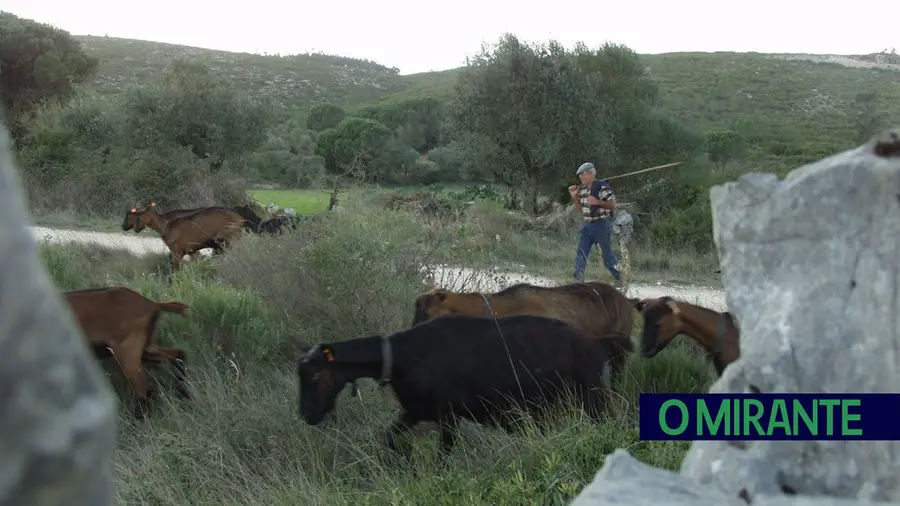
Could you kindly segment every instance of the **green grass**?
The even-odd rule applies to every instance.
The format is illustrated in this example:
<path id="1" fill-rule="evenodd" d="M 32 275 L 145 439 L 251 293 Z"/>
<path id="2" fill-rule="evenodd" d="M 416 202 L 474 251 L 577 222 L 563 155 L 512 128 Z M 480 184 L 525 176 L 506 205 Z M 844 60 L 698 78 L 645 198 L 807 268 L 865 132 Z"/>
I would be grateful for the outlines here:
<path id="1" fill-rule="evenodd" d="M 329 200 L 329 194 L 322 190 L 316 189 L 253 189 L 249 191 L 251 196 L 264 206 L 270 203 L 274 203 L 282 208 L 293 208 L 297 214 L 304 215 L 314 214 L 327 211 Z"/>
<path id="2" fill-rule="evenodd" d="M 185 405 L 168 394 L 166 374 L 154 372 L 162 394 L 147 423 L 135 424 L 123 408 L 114 460 L 119 503 L 149 505 L 427 505 L 565 505 L 590 481 L 612 449 L 627 448 L 642 461 L 668 469 L 677 469 L 689 445 L 685 442 L 640 442 L 637 431 L 637 397 L 640 392 L 692 392 L 708 389 L 711 370 L 694 345 L 679 341 L 653 359 L 632 357 L 607 420 L 597 424 L 575 410 L 561 410 L 553 427 L 543 432 L 532 426 L 513 434 L 464 422 L 459 444 L 444 467 L 435 465 L 436 432 L 427 425 L 413 432 L 411 460 L 392 455 L 381 446 L 380 436 L 398 411 L 391 393 L 368 381 L 361 381 L 362 400 L 342 394 L 338 400 L 339 421 L 318 427 L 307 426 L 297 417 L 297 387 L 289 341 L 292 336 L 316 343 L 376 332 L 393 332 L 408 326 L 413 298 L 424 289 L 417 266 L 432 263 L 464 264 L 507 256 L 518 258 L 531 270 L 536 247 L 525 242 L 491 243 L 488 234 L 502 230 L 500 214 L 486 208 L 459 222 L 431 222 L 422 216 L 380 210 L 363 197 L 353 205 L 369 212 L 332 213 L 293 234 L 280 237 L 246 236 L 220 257 L 190 263 L 173 275 L 162 256 L 138 259 L 124 253 L 71 246 L 42 246 L 42 255 L 50 275 L 61 290 L 126 284 L 153 299 L 180 300 L 192 307 L 191 319 L 168 315 L 161 320 L 160 342 L 186 348 L 194 400 Z M 105 367 L 123 402 L 130 399 L 114 366 Z"/>

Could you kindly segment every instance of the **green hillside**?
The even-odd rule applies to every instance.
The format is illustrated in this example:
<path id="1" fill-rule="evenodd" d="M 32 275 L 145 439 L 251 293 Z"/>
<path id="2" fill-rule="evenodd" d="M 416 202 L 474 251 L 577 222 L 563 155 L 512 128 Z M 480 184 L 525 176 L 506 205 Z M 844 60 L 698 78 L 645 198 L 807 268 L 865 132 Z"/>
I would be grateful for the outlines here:
<path id="1" fill-rule="evenodd" d="M 721 52 L 717 53 L 674 53 L 642 56 L 652 77 L 660 84 L 661 106 L 688 124 L 705 131 L 713 129 L 736 129 L 743 132 L 757 148 L 757 156 L 789 157 L 792 151 L 801 151 L 807 156 L 825 155 L 856 144 L 858 115 L 854 102 L 860 92 L 875 92 L 875 109 L 883 123 L 900 123 L 900 66 L 896 55 L 841 57 L 821 55 L 775 55 Z M 104 37 L 78 36 L 87 50 L 101 60 L 94 84 L 103 93 L 115 93 L 131 83 L 147 83 L 159 78 L 164 67 L 176 56 L 202 61 L 249 92 L 270 96 L 283 112 L 304 111 L 316 103 L 331 102 L 352 110 L 366 103 L 417 97 L 450 97 L 458 69 L 401 76 L 396 69 L 370 61 L 319 54 L 267 56 L 202 49 L 169 44 Z"/>
<path id="2" fill-rule="evenodd" d="M 330 102 L 342 105 L 349 105 L 373 101 L 387 94 L 403 91 L 406 87 L 402 78 L 398 78 L 397 70 L 374 62 L 331 55 L 309 54 L 286 56 L 268 56 L 212 50 L 162 43 L 108 37 L 74 36 L 83 46 L 88 53 L 99 58 L 99 66 L 93 84 L 102 93 L 116 93 L 130 85 L 151 83 L 162 77 L 164 68 L 176 57 L 206 63 L 213 71 L 251 93 L 258 93 L 269 97 L 283 110 L 306 109 L 315 103 Z"/>
<path id="3" fill-rule="evenodd" d="M 703 131 L 718 129 L 735 129 L 743 132 L 753 144 L 762 147 L 757 156 L 775 158 L 801 151 L 808 157 L 818 158 L 855 145 L 860 112 L 854 102 L 860 93 L 873 92 L 876 98 L 872 106 L 884 124 L 900 124 L 900 57 L 888 55 L 871 56 L 785 55 L 717 52 L 713 53 L 673 53 L 641 56 L 654 80 L 659 83 L 661 106 L 682 121 Z M 458 68 L 449 71 L 408 76 L 409 86 L 379 100 L 385 101 L 422 95 L 450 97 Z M 796 141 L 803 145 L 784 145 Z"/>

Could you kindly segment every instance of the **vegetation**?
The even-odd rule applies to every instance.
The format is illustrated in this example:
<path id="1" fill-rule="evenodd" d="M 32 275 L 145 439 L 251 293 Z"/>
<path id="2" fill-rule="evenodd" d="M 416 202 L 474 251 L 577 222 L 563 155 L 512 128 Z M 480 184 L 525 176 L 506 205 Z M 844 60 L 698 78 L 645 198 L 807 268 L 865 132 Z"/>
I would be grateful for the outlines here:
<path id="1" fill-rule="evenodd" d="M 464 68 L 408 76 L 373 62 L 320 54 L 260 56 L 102 37 L 71 36 L 64 31 L 3 13 L 2 22 L 11 27 L 0 43 L 5 52 L 27 52 L 43 65 L 4 64 L 4 91 L 17 126 L 15 134 L 32 204 L 39 214 L 110 215 L 151 198 L 166 207 L 247 203 L 250 183 L 339 193 L 361 182 L 381 188 L 428 185 L 495 185 L 505 208 L 536 216 L 552 211 L 552 201 L 567 204 L 566 186 L 574 182 L 573 168 L 587 159 L 596 163 L 605 177 L 673 161 L 684 162 L 679 168 L 617 180 L 614 188 L 634 218 L 637 241 L 704 254 L 713 248 L 707 188 L 747 170 L 784 172 L 854 145 L 900 117 L 895 69 L 872 67 L 865 56 L 838 62 L 815 62 L 808 56 L 721 53 L 640 55 L 621 45 L 561 47 L 557 42 L 528 43 L 508 34 L 484 49 Z"/>
<path id="2" fill-rule="evenodd" d="M 509 434 L 470 425 L 447 467 L 433 467 L 433 437 L 417 438 L 411 463 L 384 453 L 377 438 L 396 409 L 389 394 L 364 383 L 362 401 L 341 397 L 334 425 L 312 428 L 298 421 L 291 337 L 319 343 L 366 333 L 397 331 L 409 323 L 412 299 L 423 289 L 420 268 L 436 264 L 516 268 L 564 281 L 571 275 L 578 216 L 560 211 L 578 164 L 591 159 L 607 177 L 675 160 L 682 166 L 613 181 L 620 201 L 636 221 L 630 258 L 636 279 L 709 280 L 718 266 L 713 247 L 708 188 L 750 170 L 784 172 L 852 146 L 900 118 L 895 70 L 870 67 L 864 57 L 824 63 L 789 56 L 732 53 L 640 55 L 623 45 L 561 47 L 557 42 L 529 43 L 509 34 L 482 50 L 465 68 L 407 76 L 377 63 L 323 54 L 260 56 L 102 37 L 73 37 L 63 31 L 4 13 L 0 14 L 0 82 L 32 208 L 39 218 L 116 228 L 125 209 L 154 200 L 163 209 L 270 201 L 304 215 L 324 211 L 336 195 L 348 212 L 326 214 L 283 237 L 247 236 L 222 256 L 170 272 L 164 257 L 137 260 L 121 252 L 45 245 L 42 255 L 60 290 L 125 284 L 152 298 L 183 300 L 195 310 L 193 319 L 165 318 L 160 337 L 188 348 L 196 399 L 189 408 L 169 402 L 144 425 L 123 417 L 116 463 L 122 504 L 565 504 L 589 481 L 610 449 L 623 446 L 651 464 L 676 469 L 687 446 L 639 442 L 635 428 L 638 392 L 684 392 L 707 388 L 709 367 L 693 346 L 682 343 L 649 360 L 633 357 L 610 420 L 598 425 L 565 411 L 552 431 Z"/>
<path id="3" fill-rule="evenodd" d="M 464 422 L 463 435 L 446 467 L 437 466 L 435 429 L 424 425 L 410 440 L 413 456 L 409 462 L 381 447 L 380 436 L 397 412 L 396 400 L 373 381 L 360 381 L 361 401 L 342 393 L 336 409 L 339 419 L 319 427 L 306 426 L 297 416 L 297 386 L 289 340 L 295 337 L 315 343 L 346 338 L 365 333 L 398 331 L 409 324 L 414 296 L 423 289 L 418 266 L 433 263 L 493 263 L 504 255 L 513 260 L 548 255 L 546 245 L 537 241 L 545 234 L 523 231 L 521 242 L 491 241 L 505 215 L 491 208 L 472 211 L 463 222 L 442 225 L 439 220 L 423 221 L 410 212 L 383 210 L 375 200 L 359 204 L 372 212 L 333 213 L 283 238 L 248 236 L 218 259 L 191 262 L 172 276 L 163 256 L 138 259 L 125 253 L 85 247 L 46 245 L 41 248 L 49 272 L 61 290 L 124 284 L 154 299 L 181 300 L 192 307 L 193 318 L 162 317 L 160 342 L 182 346 L 188 351 L 189 379 L 196 399 L 185 405 L 171 393 L 166 370 L 151 373 L 160 394 L 147 423 L 134 422 L 127 411 L 128 389 L 111 360 L 104 364 L 122 400 L 119 443 L 114 457 L 120 504 L 324 505 L 455 504 L 567 504 L 593 476 L 608 452 L 626 446 L 643 461 L 677 470 L 688 443 L 639 442 L 636 426 L 638 392 L 696 391 L 709 386 L 709 365 L 693 345 L 677 342 L 651 361 L 634 355 L 608 421 L 598 425 L 575 410 L 561 411 L 554 428 L 541 434 L 535 427 L 514 435 Z M 557 245 L 550 255 L 571 251 L 564 245 Z M 560 268 L 571 268 L 568 257 Z"/>

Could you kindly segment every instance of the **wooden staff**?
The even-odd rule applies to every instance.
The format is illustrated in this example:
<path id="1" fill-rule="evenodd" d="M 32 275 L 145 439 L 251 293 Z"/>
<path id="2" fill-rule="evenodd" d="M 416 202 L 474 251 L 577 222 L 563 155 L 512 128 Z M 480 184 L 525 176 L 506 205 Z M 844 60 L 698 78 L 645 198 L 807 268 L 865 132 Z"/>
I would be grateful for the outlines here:
<path id="1" fill-rule="evenodd" d="M 607 181 L 613 179 L 634 175 L 655 170 L 676 166 L 682 164 L 682 162 L 676 162 L 667 164 L 649 168 L 640 170 L 634 172 L 603 178 Z"/>

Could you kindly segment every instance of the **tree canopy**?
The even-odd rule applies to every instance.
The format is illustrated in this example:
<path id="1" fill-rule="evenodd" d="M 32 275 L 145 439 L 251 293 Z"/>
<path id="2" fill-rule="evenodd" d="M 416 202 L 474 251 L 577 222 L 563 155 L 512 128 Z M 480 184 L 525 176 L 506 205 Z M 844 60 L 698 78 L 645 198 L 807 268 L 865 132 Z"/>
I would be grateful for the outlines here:
<path id="1" fill-rule="evenodd" d="M 18 137 L 22 131 L 20 121 L 39 104 L 49 99 L 64 99 L 70 96 L 75 86 L 91 76 L 98 64 L 98 60 L 86 54 L 79 43 L 66 31 L 52 26 L 16 16 L 7 12 L 0 12 L 0 96 L 9 118 L 9 123 L 14 136 Z"/>
<path id="2" fill-rule="evenodd" d="M 272 109 L 267 103 L 245 97 L 218 80 L 205 65 L 176 60 L 171 66 L 161 87 L 135 88 L 126 97 L 126 114 L 133 119 L 125 124 L 126 134 L 134 147 L 146 147 L 159 142 L 171 142 L 190 149 L 198 158 L 207 159 L 211 167 L 218 168 L 225 159 L 246 153 L 259 146 L 266 138 L 266 131 L 272 116 Z"/>
<path id="3" fill-rule="evenodd" d="M 609 175 L 648 161 L 639 153 L 652 153 L 655 161 L 683 149 L 687 140 L 698 146 L 699 141 L 653 110 L 658 90 L 646 74 L 637 54 L 624 46 L 608 44 L 592 50 L 580 43 L 571 52 L 555 41 L 544 44 L 528 44 L 507 33 L 492 47 L 484 47 L 461 73 L 456 89 L 456 101 L 452 110 L 453 126 L 466 134 L 469 148 L 482 154 L 491 152 L 485 141 L 502 151 L 492 153 L 495 162 L 484 168 L 498 180 L 521 189 L 526 196 L 526 209 L 536 213 L 539 191 L 569 184 L 576 168 L 583 161 L 592 161 Z M 643 145 L 636 149 L 635 140 L 653 142 L 650 151 Z"/>

